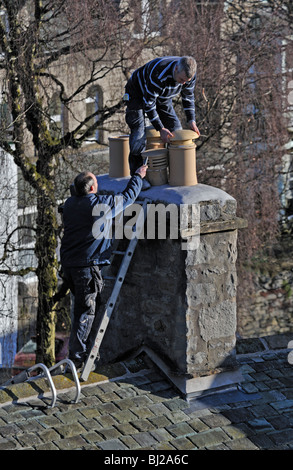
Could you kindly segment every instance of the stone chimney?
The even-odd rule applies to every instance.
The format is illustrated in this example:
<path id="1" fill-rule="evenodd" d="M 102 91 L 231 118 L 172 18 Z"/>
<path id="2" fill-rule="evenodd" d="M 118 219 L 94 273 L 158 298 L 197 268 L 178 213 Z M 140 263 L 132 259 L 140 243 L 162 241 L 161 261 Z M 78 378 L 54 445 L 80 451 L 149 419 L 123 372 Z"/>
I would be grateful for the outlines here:
<path id="1" fill-rule="evenodd" d="M 144 232 L 144 238 L 139 240 L 100 350 L 102 362 L 116 361 L 132 353 L 145 352 L 167 376 L 187 399 L 233 386 L 241 381 L 241 376 L 237 368 L 235 348 L 237 321 L 237 309 L 236 302 L 237 280 L 236 266 L 238 229 L 246 226 L 245 221 L 236 217 L 236 200 L 222 190 L 202 184 L 191 186 L 174 187 L 167 185 L 154 186 L 149 190 L 140 193 L 139 200 L 147 199 L 150 210 Z M 123 190 L 127 183 L 127 178 L 114 179 L 105 175 L 98 177 L 99 191 L 103 193 L 117 193 Z M 156 233 L 152 230 L 155 219 Z M 163 228 L 166 220 L 166 236 Z"/>

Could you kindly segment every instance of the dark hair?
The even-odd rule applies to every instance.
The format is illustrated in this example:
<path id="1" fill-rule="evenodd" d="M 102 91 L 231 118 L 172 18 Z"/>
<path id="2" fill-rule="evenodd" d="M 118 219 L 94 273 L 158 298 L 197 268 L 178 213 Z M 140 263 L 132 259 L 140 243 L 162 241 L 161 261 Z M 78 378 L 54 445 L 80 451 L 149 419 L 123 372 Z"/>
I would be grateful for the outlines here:
<path id="1" fill-rule="evenodd" d="M 180 72 L 183 71 L 185 72 L 186 76 L 188 79 L 192 78 L 195 74 L 197 70 L 197 64 L 194 58 L 189 56 L 184 56 L 180 58 L 178 62 L 178 69 Z"/>
<path id="2" fill-rule="evenodd" d="M 95 183 L 91 173 L 87 172 L 83 172 L 76 176 L 76 177 L 74 181 L 74 185 L 77 197 L 78 196 L 84 196 L 90 193 L 90 189 Z"/>

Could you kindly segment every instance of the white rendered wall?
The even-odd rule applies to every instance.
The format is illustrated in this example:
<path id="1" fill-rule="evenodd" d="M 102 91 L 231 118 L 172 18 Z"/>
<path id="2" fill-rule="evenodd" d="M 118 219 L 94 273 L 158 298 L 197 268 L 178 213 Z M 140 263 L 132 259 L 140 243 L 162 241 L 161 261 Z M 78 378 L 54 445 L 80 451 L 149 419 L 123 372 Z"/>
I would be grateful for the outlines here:
<path id="1" fill-rule="evenodd" d="M 17 184 L 17 168 L 11 155 L 0 149 L 0 165 L 1 169 L 0 188 L 0 271 L 9 269 L 14 270 L 17 268 L 17 252 L 12 250 L 17 247 L 17 231 L 12 234 L 17 226 L 17 197 L 18 193 Z M 18 281 L 17 276 L 10 276 L 0 273 L 0 368 L 11 367 L 16 351 L 17 339 L 18 295 L 18 290 L 17 285 Z M 2 259 L 6 249 L 7 255 L 4 260 Z"/>

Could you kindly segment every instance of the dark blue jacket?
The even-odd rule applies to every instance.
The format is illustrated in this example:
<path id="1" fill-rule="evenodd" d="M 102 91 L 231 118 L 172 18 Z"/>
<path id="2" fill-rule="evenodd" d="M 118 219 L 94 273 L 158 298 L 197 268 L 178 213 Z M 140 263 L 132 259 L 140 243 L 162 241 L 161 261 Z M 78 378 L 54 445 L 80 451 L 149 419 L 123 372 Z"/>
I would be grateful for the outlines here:
<path id="1" fill-rule="evenodd" d="M 67 199 L 64 205 L 63 213 L 64 233 L 61 243 L 61 248 L 60 252 L 61 260 L 61 264 L 66 267 L 78 267 L 96 265 L 108 264 L 111 253 L 112 240 L 108 233 L 112 227 L 112 220 L 117 214 L 133 203 L 140 193 L 142 185 L 142 180 L 140 176 L 136 174 L 130 178 L 127 186 L 123 192 L 115 196 L 111 195 L 101 195 L 91 193 L 85 196 L 72 196 Z"/>

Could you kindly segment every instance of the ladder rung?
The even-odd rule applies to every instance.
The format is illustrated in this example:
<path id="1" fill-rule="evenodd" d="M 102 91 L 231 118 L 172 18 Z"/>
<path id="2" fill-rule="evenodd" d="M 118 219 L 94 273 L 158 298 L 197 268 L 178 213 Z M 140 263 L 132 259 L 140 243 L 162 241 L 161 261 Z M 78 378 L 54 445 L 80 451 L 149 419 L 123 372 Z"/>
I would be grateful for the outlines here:
<path id="1" fill-rule="evenodd" d="M 124 255 L 126 252 L 125 251 L 113 250 L 112 253 L 115 254 L 120 255 Z"/>

